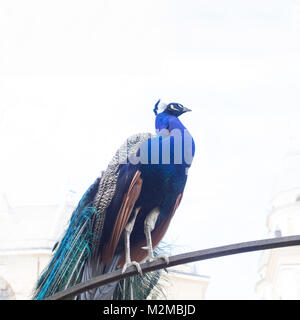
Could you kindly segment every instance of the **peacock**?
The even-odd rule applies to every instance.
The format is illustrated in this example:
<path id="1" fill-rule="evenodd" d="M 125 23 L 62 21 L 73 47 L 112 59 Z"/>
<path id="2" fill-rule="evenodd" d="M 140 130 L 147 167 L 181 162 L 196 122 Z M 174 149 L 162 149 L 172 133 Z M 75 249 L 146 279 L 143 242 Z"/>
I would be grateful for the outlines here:
<path id="1" fill-rule="evenodd" d="M 52 258 L 38 280 L 34 291 L 33 298 L 39 300 L 44 299 L 58 292 L 102 274 L 109 273 L 121 267 L 123 273 L 128 267 L 134 265 L 141 274 L 140 262 L 151 261 L 163 258 L 167 265 L 169 260 L 167 255 L 154 255 L 154 250 L 159 244 L 166 232 L 173 216 L 181 202 L 188 175 L 188 170 L 192 163 L 195 152 L 195 144 L 192 136 L 178 117 L 191 110 L 178 103 L 173 102 L 166 104 L 158 101 L 154 107 L 156 134 L 140 133 L 129 137 L 117 151 L 105 170 L 85 192 L 71 216 L 68 227 L 60 241 L 54 246 Z M 99 288 L 86 291 L 75 298 L 81 300 L 105 300 L 112 299 L 117 283 L 110 283 Z"/>

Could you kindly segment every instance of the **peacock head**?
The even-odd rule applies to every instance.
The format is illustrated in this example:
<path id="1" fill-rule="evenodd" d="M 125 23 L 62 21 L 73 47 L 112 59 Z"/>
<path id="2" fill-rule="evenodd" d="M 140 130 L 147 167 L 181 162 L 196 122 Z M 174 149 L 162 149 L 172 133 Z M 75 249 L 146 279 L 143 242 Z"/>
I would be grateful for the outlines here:
<path id="1" fill-rule="evenodd" d="M 181 104 L 173 102 L 166 105 L 167 104 L 160 103 L 160 100 L 158 100 L 158 101 L 155 105 L 154 112 L 156 116 L 158 112 L 158 111 L 162 111 L 174 116 L 178 117 L 184 113 L 190 111 L 192 111 Z"/>
<path id="2" fill-rule="evenodd" d="M 175 116 L 178 117 L 184 113 L 190 111 L 192 111 L 191 110 L 178 103 L 169 103 L 166 108 L 165 111 L 170 114 Z"/>

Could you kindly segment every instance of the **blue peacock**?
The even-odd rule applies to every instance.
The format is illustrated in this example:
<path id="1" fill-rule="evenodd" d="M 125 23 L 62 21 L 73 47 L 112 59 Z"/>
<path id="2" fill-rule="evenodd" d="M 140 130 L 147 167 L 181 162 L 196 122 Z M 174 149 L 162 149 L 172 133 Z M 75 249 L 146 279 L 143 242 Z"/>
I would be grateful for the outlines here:
<path id="1" fill-rule="evenodd" d="M 181 201 L 186 183 L 188 170 L 192 163 L 195 151 L 195 144 L 192 136 L 179 119 L 182 114 L 191 110 L 178 103 L 162 104 L 159 99 L 154 108 L 156 134 L 144 133 L 136 134 L 128 138 L 115 154 L 107 168 L 102 174 L 89 188 L 79 202 L 70 219 L 69 225 L 61 240 L 54 246 L 52 258 L 37 282 L 33 298 L 39 300 L 44 299 L 58 292 L 102 274 L 121 268 L 123 273 L 129 266 L 133 265 L 141 272 L 140 263 L 144 261 L 152 261 L 156 259 L 164 259 L 168 264 L 168 257 L 164 255 L 155 256 L 154 251 L 166 232 L 173 216 Z M 112 299 L 113 293 L 116 287 L 116 283 L 112 283 L 96 289 L 90 290 L 79 295 L 76 299 L 89 300 Z"/>

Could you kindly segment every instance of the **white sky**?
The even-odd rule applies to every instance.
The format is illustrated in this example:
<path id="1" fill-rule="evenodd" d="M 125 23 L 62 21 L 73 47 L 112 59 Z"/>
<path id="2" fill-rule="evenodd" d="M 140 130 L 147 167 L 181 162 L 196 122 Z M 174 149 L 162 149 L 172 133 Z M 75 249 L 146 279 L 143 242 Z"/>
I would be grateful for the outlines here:
<path id="1" fill-rule="evenodd" d="M 194 110 L 181 118 L 193 135 L 196 143 L 196 155 L 190 173 L 183 201 L 175 216 L 165 240 L 174 243 L 178 251 L 192 250 L 267 237 L 266 218 L 270 202 L 278 183 L 277 179 L 282 160 L 287 153 L 296 151 L 300 135 L 299 87 L 300 63 L 300 1 L 253 0 L 249 1 L 220 0 L 98 1 L 78 1 L 72 0 L 44 1 L 1 0 L 0 8 L 0 189 L 4 190 L 13 205 L 56 203 L 64 197 L 66 191 L 71 188 L 80 196 L 106 166 L 113 154 L 126 137 L 137 132 L 154 132 L 153 106 L 159 97 L 166 102 L 176 101 Z M 251 253 L 198 263 L 199 273 L 212 276 L 206 298 L 255 298 L 254 287 L 258 277 L 257 272 L 259 253 Z"/>

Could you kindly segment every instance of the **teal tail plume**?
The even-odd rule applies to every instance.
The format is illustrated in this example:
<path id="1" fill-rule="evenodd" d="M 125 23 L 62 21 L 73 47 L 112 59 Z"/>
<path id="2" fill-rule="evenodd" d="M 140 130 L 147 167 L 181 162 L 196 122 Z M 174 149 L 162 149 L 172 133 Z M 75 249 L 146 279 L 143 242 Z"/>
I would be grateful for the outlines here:
<path id="1" fill-rule="evenodd" d="M 97 215 L 97 210 L 93 205 L 93 200 L 98 189 L 100 178 L 98 178 L 90 187 L 83 196 L 73 213 L 70 220 L 69 226 L 57 247 L 51 260 L 39 279 L 34 294 L 33 299 L 40 300 L 47 298 L 55 293 L 66 289 L 80 282 L 84 266 L 87 260 L 93 251 L 93 245 L 95 242 L 95 236 L 92 231 L 93 229 L 93 222 Z"/>

